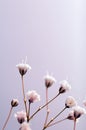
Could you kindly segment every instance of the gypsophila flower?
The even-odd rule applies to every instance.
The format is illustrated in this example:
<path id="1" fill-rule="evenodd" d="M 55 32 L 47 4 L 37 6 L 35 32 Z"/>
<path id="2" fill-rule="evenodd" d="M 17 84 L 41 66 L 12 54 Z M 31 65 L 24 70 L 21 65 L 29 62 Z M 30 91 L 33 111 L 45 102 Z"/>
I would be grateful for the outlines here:
<path id="1" fill-rule="evenodd" d="M 69 81 L 64 80 L 60 82 L 60 84 L 59 93 L 63 93 L 71 89 L 71 87 L 69 83 L 67 82 Z"/>
<path id="2" fill-rule="evenodd" d="M 19 69 L 19 71 L 22 76 L 26 74 L 27 70 L 31 70 L 31 68 L 27 63 L 26 65 L 26 61 L 24 62 L 23 62 L 15 66 Z"/>
<path id="3" fill-rule="evenodd" d="M 27 100 L 31 103 L 38 101 L 40 101 L 40 96 L 41 95 L 37 94 L 38 93 L 34 90 L 30 91 L 29 90 L 26 94 Z"/>
<path id="4" fill-rule="evenodd" d="M 22 123 L 20 128 L 18 129 L 21 130 L 31 130 L 31 129 L 28 123 L 27 122 L 23 122 L 25 123 Z"/>
<path id="5" fill-rule="evenodd" d="M 67 97 L 67 98 L 65 102 L 65 106 L 68 108 L 70 108 L 76 105 L 77 105 L 77 103 L 75 99 L 71 96 Z"/>
<path id="6" fill-rule="evenodd" d="M 17 99 L 13 99 L 11 102 L 11 106 L 14 107 L 18 106 L 19 105 L 19 101 Z"/>
<path id="7" fill-rule="evenodd" d="M 52 76 L 48 74 L 45 76 L 44 75 L 45 85 L 47 88 L 52 86 L 54 82 L 55 84 L 56 80 L 53 76 Z"/>
<path id="8" fill-rule="evenodd" d="M 27 120 L 26 113 L 27 112 L 21 111 L 18 112 L 14 115 L 18 122 L 21 124 Z"/>
<path id="9" fill-rule="evenodd" d="M 80 118 L 81 115 L 86 114 L 86 111 L 83 107 L 77 106 L 73 108 L 74 112 L 74 117 L 75 119 Z"/>
<path id="10" fill-rule="evenodd" d="M 72 120 L 74 120 L 74 112 L 75 111 L 71 110 L 68 115 L 67 119 Z"/>

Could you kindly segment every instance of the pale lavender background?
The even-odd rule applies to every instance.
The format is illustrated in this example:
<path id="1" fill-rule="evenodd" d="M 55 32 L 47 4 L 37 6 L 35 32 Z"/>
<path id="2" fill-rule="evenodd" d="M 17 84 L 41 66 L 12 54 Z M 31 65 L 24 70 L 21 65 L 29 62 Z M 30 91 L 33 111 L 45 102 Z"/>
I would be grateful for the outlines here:
<path id="1" fill-rule="evenodd" d="M 59 97 L 55 102 L 50 105 L 52 111 L 50 115 L 54 115 L 58 112 L 64 107 L 64 103 L 67 96 L 70 95 L 74 96 L 78 101 L 79 105 L 83 106 L 82 102 L 86 95 L 86 36 L 86 0 L 1 0 L 0 3 L 0 59 L 1 67 L 0 72 L 1 76 L 0 85 L 1 90 L 0 91 L 0 129 L 1 129 L 9 111 L 10 107 L 10 101 L 14 98 L 18 98 L 20 102 L 19 108 L 14 108 L 13 112 L 6 128 L 6 130 L 18 130 L 19 125 L 14 117 L 14 113 L 18 111 L 23 109 L 22 95 L 21 86 L 21 81 L 20 76 L 16 67 L 17 62 L 18 63 L 27 56 L 28 58 L 28 62 L 32 68 L 31 72 L 26 74 L 25 79 L 25 91 L 35 89 L 41 96 L 41 102 L 33 104 L 32 111 L 33 111 L 41 104 L 45 103 L 45 90 L 43 77 L 46 73 L 47 70 L 54 75 L 57 80 L 57 84 L 50 88 L 49 93 L 50 97 L 54 96 L 58 90 L 59 81 L 64 79 L 68 79 L 72 87 L 71 91 Z M 33 120 L 30 124 L 32 130 L 41 130 L 42 126 L 44 122 L 45 114 L 45 110 L 44 110 L 37 115 L 39 116 L 35 116 Z M 56 129 L 63 130 L 73 130 L 73 121 L 66 121 L 54 127 L 49 128 L 49 130 Z M 85 130 L 86 126 L 86 116 L 82 116 L 79 123 L 77 125 L 77 130 Z M 66 116 L 66 111 L 61 115 L 60 119 Z"/>

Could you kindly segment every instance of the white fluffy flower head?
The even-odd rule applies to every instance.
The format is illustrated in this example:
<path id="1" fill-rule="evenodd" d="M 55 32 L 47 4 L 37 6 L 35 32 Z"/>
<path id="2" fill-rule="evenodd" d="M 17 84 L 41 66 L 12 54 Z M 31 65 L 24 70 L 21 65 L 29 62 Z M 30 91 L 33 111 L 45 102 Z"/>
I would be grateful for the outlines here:
<path id="1" fill-rule="evenodd" d="M 29 90 L 26 94 L 27 100 L 31 103 L 38 101 L 40 101 L 40 95 L 34 90 L 30 91 Z"/>
<path id="2" fill-rule="evenodd" d="M 86 114 L 86 110 L 82 107 L 78 106 L 76 106 L 72 109 L 74 110 L 74 115 L 75 119 L 80 118 L 81 115 Z"/>
<path id="3" fill-rule="evenodd" d="M 22 76 L 26 74 L 27 70 L 31 70 L 31 67 L 26 63 L 27 57 L 24 63 L 22 60 L 22 63 L 17 64 L 16 66 L 19 70 L 19 71 Z"/>
<path id="4" fill-rule="evenodd" d="M 22 123 L 20 128 L 18 129 L 21 130 L 31 130 L 31 129 L 28 123 L 27 122 L 23 122 L 25 123 Z"/>
<path id="5" fill-rule="evenodd" d="M 53 76 L 52 76 L 48 74 L 45 76 L 44 75 L 45 85 L 47 88 L 52 86 L 54 82 L 55 84 L 56 80 Z"/>
<path id="6" fill-rule="evenodd" d="M 67 119 L 72 120 L 74 120 L 74 112 L 75 111 L 71 110 L 68 115 Z"/>
<path id="7" fill-rule="evenodd" d="M 65 102 L 65 106 L 68 108 L 70 108 L 77 105 L 77 103 L 75 99 L 71 96 L 67 97 L 67 98 Z"/>
<path id="8" fill-rule="evenodd" d="M 18 122 L 21 124 L 25 121 L 27 120 L 26 113 L 27 112 L 21 111 L 18 112 L 14 115 Z"/>
<path id="9" fill-rule="evenodd" d="M 71 87 L 67 80 L 64 80 L 60 82 L 60 84 L 59 93 L 63 93 L 71 89 Z"/>

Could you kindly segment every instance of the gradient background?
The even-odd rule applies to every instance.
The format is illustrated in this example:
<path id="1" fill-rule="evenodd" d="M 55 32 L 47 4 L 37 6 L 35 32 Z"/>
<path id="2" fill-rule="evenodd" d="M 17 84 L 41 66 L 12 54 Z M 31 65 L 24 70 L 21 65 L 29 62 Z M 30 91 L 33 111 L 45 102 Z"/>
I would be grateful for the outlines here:
<path id="1" fill-rule="evenodd" d="M 86 1 L 84 0 L 25 0 L 0 0 L 0 59 L 1 65 L 0 74 L 1 72 L 0 85 L 1 90 L 0 93 L 0 128 L 2 128 L 10 108 L 10 101 L 14 98 L 18 98 L 20 105 L 13 111 L 10 119 L 6 128 L 6 130 L 19 130 L 19 125 L 14 117 L 14 113 L 23 109 L 23 102 L 21 87 L 21 79 L 17 69 L 16 64 L 20 63 L 27 55 L 28 59 L 28 63 L 32 68 L 31 72 L 26 74 L 24 82 L 25 82 L 25 91 L 35 89 L 41 95 L 41 99 L 40 103 L 34 103 L 31 108 L 33 113 L 40 104 L 42 105 L 45 101 L 45 89 L 43 77 L 46 73 L 48 71 L 53 74 L 57 81 L 55 85 L 49 89 L 49 98 L 54 96 L 58 91 L 59 81 L 64 79 L 68 79 L 72 87 L 72 90 L 59 97 L 50 105 L 51 111 L 51 117 L 60 111 L 64 107 L 64 103 L 67 96 L 70 95 L 74 96 L 80 105 L 83 106 L 82 102 L 86 95 L 86 89 L 85 91 L 86 85 Z M 34 130 L 41 130 L 44 122 L 45 116 L 45 109 L 40 112 L 34 118 L 30 123 L 31 129 Z M 67 130 L 73 130 L 73 122 L 68 120 L 63 122 L 63 123 L 50 128 L 49 130 L 55 129 L 54 130 L 60 129 L 58 130 L 64 130 L 64 128 Z M 85 130 L 86 124 L 86 116 L 82 116 L 80 120 L 77 124 L 77 130 Z M 61 119 L 67 115 L 68 109 L 58 118 Z"/>

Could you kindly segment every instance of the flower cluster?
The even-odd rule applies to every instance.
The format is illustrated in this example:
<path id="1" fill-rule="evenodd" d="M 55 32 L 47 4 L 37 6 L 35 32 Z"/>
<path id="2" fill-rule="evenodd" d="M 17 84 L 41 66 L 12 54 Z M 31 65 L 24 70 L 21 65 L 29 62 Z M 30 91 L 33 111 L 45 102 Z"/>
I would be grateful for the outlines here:
<path id="1" fill-rule="evenodd" d="M 50 127 L 54 125 L 56 125 L 61 122 L 67 119 L 70 120 L 71 120 L 75 123 L 74 124 L 73 130 L 76 130 L 76 123 L 79 118 L 83 115 L 86 114 L 86 112 L 85 108 L 82 107 L 78 105 L 78 104 L 74 97 L 70 96 L 67 97 L 64 103 L 64 108 L 59 112 L 54 115 L 52 119 L 49 119 L 50 110 L 49 108 L 49 104 L 55 100 L 60 95 L 65 93 L 71 89 L 71 85 L 69 84 L 67 80 L 64 80 L 60 82 L 58 92 L 54 97 L 49 100 L 48 97 L 48 90 L 55 82 L 56 84 L 56 79 L 51 75 L 50 74 L 46 74 L 44 77 L 44 81 L 46 92 L 46 102 L 42 106 L 38 107 L 36 111 L 31 115 L 31 105 L 35 102 L 40 101 L 40 95 L 34 90 L 29 90 L 26 94 L 25 89 L 24 82 L 24 78 L 23 78 L 25 74 L 26 74 L 29 69 L 30 72 L 31 68 L 26 62 L 26 59 L 25 62 L 23 62 L 15 66 L 18 68 L 21 77 L 22 83 L 22 87 L 23 101 L 25 109 L 17 112 L 14 115 L 20 125 L 19 130 L 31 130 L 29 122 L 30 122 L 32 118 L 34 118 L 35 115 L 44 108 L 46 107 L 45 120 L 44 124 L 42 128 L 42 130 L 48 129 L 48 127 Z M 10 117 L 12 111 L 15 106 L 16 108 L 19 104 L 19 101 L 16 99 L 12 99 L 11 104 L 11 108 L 9 112 L 8 116 L 3 126 L 2 130 L 5 130 L 7 124 Z M 67 109 L 71 108 L 69 109 L 71 109 L 66 117 L 60 120 L 56 121 L 57 117 L 63 112 Z M 84 107 L 86 107 L 86 100 L 83 101 Z"/>

